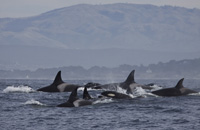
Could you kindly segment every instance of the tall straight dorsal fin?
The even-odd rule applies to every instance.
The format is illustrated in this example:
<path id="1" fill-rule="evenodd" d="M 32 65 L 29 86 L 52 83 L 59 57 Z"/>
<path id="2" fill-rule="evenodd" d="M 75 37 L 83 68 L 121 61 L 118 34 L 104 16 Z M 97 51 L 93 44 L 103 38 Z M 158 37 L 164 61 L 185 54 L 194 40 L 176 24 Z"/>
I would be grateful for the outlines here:
<path id="1" fill-rule="evenodd" d="M 87 99 L 92 99 L 87 90 L 87 86 L 86 88 L 85 86 L 83 94 L 83 99 L 89 100 Z"/>
<path id="2" fill-rule="evenodd" d="M 135 83 L 134 76 L 135 70 L 133 70 L 129 75 L 126 80 L 125 83 L 130 83 L 128 84 Z"/>
<path id="3" fill-rule="evenodd" d="M 56 76 L 54 80 L 53 84 L 57 86 L 58 85 L 64 83 L 61 76 L 61 71 L 59 71 Z"/>
<path id="4" fill-rule="evenodd" d="M 175 87 L 175 88 L 180 89 L 184 87 L 183 84 L 183 82 L 184 78 L 183 78 L 181 79 L 180 79 Z"/>
<path id="5" fill-rule="evenodd" d="M 69 97 L 68 102 L 72 103 L 79 98 L 77 96 L 77 91 L 78 87 L 76 87 L 71 93 Z"/>

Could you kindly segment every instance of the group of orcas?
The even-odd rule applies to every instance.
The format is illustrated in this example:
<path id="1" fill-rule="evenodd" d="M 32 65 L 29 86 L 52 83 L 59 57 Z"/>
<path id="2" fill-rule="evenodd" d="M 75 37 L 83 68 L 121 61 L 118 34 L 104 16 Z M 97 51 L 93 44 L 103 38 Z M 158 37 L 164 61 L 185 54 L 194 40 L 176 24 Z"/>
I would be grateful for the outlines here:
<path id="1" fill-rule="evenodd" d="M 125 81 L 120 83 L 114 83 L 106 84 L 102 85 L 98 83 L 93 83 L 91 82 L 85 85 L 84 84 L 83 98 L 78 98 L 77 93 L 78 88 L 83 87 L 83 86 L 78 85 L 74 84 L 70 84 L 63 81 L 61 77 L 61 71 L 58 72 L 52 84 L 46 87 L 41 88 L 36 91 L 51 92 L 71 92 L 71 93 L 67 101 L 61 104 L 57 105 L 57 107 L 76 107 L 88 105 L 92 105 L 94 101 L 92 97 L 90 95 L 87 90 L 87 88 L 97 89 L 101 89 L 104 90 L 98 98 L 103 98 L 107 97 L 117 99 L 127 99 L 131 98 L 130 94 L 133 94 L 137 87 L 140 87 L 144 89 L 152 89 L 152 84 L 144 85 L 139 84 L 135 82 L 134 77 L 135 70 L 133 70 L 129 75 Z M 178 81 L 178 82 L 176 86 L 172 88 L 166 88 L 150 92 L 153 94 L 159 96 L 178 96 L 187 95 L 193 93 L 199 93 L 195 91 L 188 89 L 183 86 L 183 82 L 184 78 L 183 78 Z M 126 91 L 126 93 L 122 93 L 118 92 L 117 91 L 118 86 L 119 87 Z"/>

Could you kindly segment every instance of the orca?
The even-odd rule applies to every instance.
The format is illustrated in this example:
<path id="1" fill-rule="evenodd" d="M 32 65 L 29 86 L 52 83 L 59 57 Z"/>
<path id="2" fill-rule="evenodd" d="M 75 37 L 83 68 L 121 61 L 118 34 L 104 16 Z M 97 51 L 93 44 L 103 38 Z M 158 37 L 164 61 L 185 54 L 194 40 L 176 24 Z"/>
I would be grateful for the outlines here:
<path id="1" fill-rule="evenodd" d="M 51 92 L 71 92 L 77 87 L 81 87 L 81 86 L 73 84 L 69 84 L 63 81 L 61 77 L 61 71 L 59 71 L 56 76 L 53 83 L 50 85 L 39 89 L 36 91 Z"/>
<path id="2" fill-rule="evenodd" d="M 96 86 L 99 88 L 97 89 L 104 89 L 113 91 L 117 91 L 118 88 L 116 87 L 121 87 L 123 89 L 129 88 L 127 87 L 134 82 L 134 71 L 136 70 L 133 70 L 129 75 L 125 81 L 120 83 L 113 83 Z"/>
<path id="3" fill-rule="evenodd" d="M 121 93 L 119 93 L 115 91 L 105 91 L 101 93 L 101 95 L 115 99 L 130 99 L 131 97 L 129 95 Z"/>
<path id="4" fill-rule="evenodd" d="M 133 93 L 136 87 L 140 87 L 144 89 L 152 89 L 150 85 L 142 85 L 135 82 L 134 76 L 135 70 L 132 70 L 125 81 L 120 83 L 113 83 L 102 85 L 97 86 L 98 88 L 99 90 L 99 88 L 103 89 L 107 89 L 113 91 L 117 91 L 117 87 L 119 87 L 127 91 L 128 95 L 129 93 Z"/>
<path id="5" fill-rule="evenodd" d="M 150 90 L 154 88 L 152 86 L 156 85 L 154 83 L 146 84 L 147 85 L 143 84 L 145 85 L 141 84 L 140 84 L 136 82 L 135 81 L 134 75 L 135 71 L 132 71 L 132 83 L 127 86 L 124 86 L 124 89 L 126 89 L 128 94 L 132 93 L 130 94 L 134 93 L 134 92 L 137 86 L 138 87 L 142 87 L 140 88 Z"/>
<path id="6" fill-rule="evenodd" d="M 87 105 L 91 105 L 94 103 L 88 99 L 91 99 L 91 97 L 87 91 L 87 87 L 84 88 L 83 99 L 79 99 L 77 96 L 77 91 L 78 87 L 76 87 L 72 92 L 70 95 L 68 100 L 67 101 L 67 102 L 57 105 L 57 107 L 78 107 Z"/>
<path id="7" fill-rule="evenodd" d="M 159 89 L 161 90 L 153 91 L 152 93 L 159 96 L 178 96 L 187 95 L 193 93 L 199 93 L 193 90 L 188 89 L 183 86 L 183 82 L 184 78 L 183 78 L 181 79 L 180 79 L 175 87 L 171 88 Z"/>

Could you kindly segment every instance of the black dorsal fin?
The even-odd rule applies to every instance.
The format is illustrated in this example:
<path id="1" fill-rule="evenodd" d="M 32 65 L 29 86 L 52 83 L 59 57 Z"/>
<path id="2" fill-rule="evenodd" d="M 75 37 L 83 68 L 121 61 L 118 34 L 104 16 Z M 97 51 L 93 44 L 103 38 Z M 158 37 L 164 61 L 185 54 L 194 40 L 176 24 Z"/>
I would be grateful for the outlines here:
<path id="1" fill-rule="evenodd" d="M 78 87 L 76 87 L 71 93 L 69 97 L 68 102 L 72 103 L 79 98 L 77 96 L 77 91 Z"/>
<path id="2" fill-rule="evenodd" d="M 92 99 L 87 90 L 87 86 L 86 88 L 85 86 L 83 94 L 83 99 L 90 100 L 88 99 Z"/>
<path id="3" fill-rule="evenodd" d="M 184 87 L 183 84 L 183 82 L 184 78 L 183 78 L 181 79 L 180 79 L 175 87 L 175 88 L 180 89 Z"/>
<path id="4" fill-rule="evenodd" d="M 57 86 L 58 85 L 64 83 L 61 76 L 61 71 L 59 71 L 56 76 L 54 80 L 53 84 Z"/>
<path id="5" fill-rule="evenodd" d="M 135 70 L 133 70 L 129 75 L 126 80 L 125 83 L 130 83 L 128 84 L 135 83 L 134 76 Z"/>

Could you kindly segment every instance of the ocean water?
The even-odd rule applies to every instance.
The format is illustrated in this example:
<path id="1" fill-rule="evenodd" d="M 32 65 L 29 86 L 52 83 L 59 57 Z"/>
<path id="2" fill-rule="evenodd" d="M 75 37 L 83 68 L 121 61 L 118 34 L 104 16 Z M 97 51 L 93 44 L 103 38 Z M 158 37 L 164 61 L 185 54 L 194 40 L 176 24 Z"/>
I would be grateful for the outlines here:
<path id="1" fill-rule="evenodd" d="M 144 90 L 145 89 L 138 88 L 132 99 L 121 100 L 105 99 L 95 101 L 94 105 L 70 108 L 59 108 L 55 106 L 68 100 L 70 93 L 65 92 L 59 93 L 36 92 L 37 89 L 48 85 L 52 83 L 52 80 L 1 80 L 0 81 L 0 130 L 12 130 L 10 129 L 18 130 L 53 130 L 57 129 L 62 130 L 77 130 L 75 129 L 84 130 L 112 130 L 110 129 L 117 130 L 187 130 L 191 129 L 196 130 L 200 130 L 200 93 L 191 95 L 175 97 L 161 97 L 153 95 L 149 92 Z M 179 80 L 139 80 L 136 82 L 143 84 L 152 83 L 156 83 L 155 89 L 159 89 L 158 85 L 165 87 L 174 87 Z M 200 80 L 194 80 L 184 79 L 183 85 L 188 88 L 198 91 L 200 91 Z M 95 99 L 103 90 L 94 90 L 88 89 L 89 92 Z M 91 81 L 75 81 L 71 80 L 66 82 L 83 85 Z M 81 98 L 83 89 L 79 89 L 78 92 Z M 94 82 L 106 83 L 105 81 L 96 81 Z"/>

